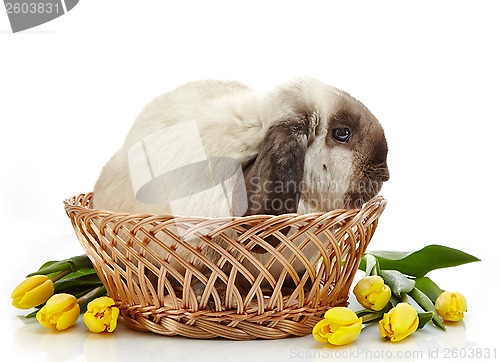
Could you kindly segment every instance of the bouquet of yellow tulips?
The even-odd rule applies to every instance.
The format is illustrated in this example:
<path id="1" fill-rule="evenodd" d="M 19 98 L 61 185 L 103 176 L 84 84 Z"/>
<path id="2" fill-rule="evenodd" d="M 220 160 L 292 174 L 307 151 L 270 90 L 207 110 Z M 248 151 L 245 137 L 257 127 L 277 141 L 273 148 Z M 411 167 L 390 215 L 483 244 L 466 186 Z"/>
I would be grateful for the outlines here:
<path id="1" fill-rule="evenodd" d="M 43 264 L 39 270 L 28 275 L 26 279 L 14 289 L 11 295 L 13 306 L 20 309 L 28 309 L 35 308 L 35 312 L 29 313 L 26 317 L 35 317 L 45 327 L 56 330 L 64 330 L 74 325 L 82 312 L 86 310 L 83 317 L 83 321 L 91 332 L 98 333 L 105 331 L 111 332 L 116 328 L 119 311 L 112 299 L 106 296 L 107 292 L 97 275 L 89 258 L 85 254 L 60 261 L 51 261 Z"/>
<path id="2" fill-rule="evenodd" d="M 383 338 L 392 342 L 401 341 L 431 321 L 438 329 L 447 330 L 442 321 L 453 322 L 462 320 L 467 309 L 467 304 L 464 296 L 457 292 L 444 291 L 426 275 L 433 270 L 479 261 L 476 257 L 459 250 L 439 245 L 430 245 L 420 250 L 408 253 L 383 251 L 365 253 L 358 268 L 365 271 L 365 275 L 354 287 L 353 292 L 357 300 L 365 309 L 356 312 L 344 307 L 335 307 L 326 312 L 323 319 L 313 327 L 313 335 L 316 340 L 334 345 L 342 345 L 350 343 L 358 337 L 364 324 L 378 321 L 380 333 Z M 419 313 L 409 300 L 410 299 L 423 310 Z"/>

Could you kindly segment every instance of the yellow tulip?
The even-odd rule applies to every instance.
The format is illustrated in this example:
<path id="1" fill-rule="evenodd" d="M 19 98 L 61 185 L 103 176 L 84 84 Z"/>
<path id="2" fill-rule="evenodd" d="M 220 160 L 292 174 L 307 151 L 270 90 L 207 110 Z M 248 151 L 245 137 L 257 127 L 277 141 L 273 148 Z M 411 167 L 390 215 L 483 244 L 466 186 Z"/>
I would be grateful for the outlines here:
<path id="1" fill-rule="evenodd" d="M 52 280 L 45 275 L 35 275 L 26 279 L 14 289 L 11 295 L 13 306 L 20 309 L 27 309 L 35 307 L 44 303 L 54 294 L 54 288 Z"/>
<path id="2" fill-rule="evenodd" d="M 315 339 L 321 342 L 328 342 L 334 345 L 344 345 L 352 342 L 359 336 L 362 326 L 362 319 L 357 317 L 357 315 L 350 309 L 343 307 L 334 307 L 326 312 L 323 319 L 318 322 L 314 327 L 312 332 Z"/>
<path id="3" fill-rule="evenodd" d="M 390 287 L 385 284 L 383 279 L 379 276 L 368 276 L 361 279 L 356 285 L 353 291 L 354 294 L 359 303 L 365 308 L 370 309 L 377 311 L 382 310 L 386 306 L 389 301 L 391 297 L 391 291 Z"/>
<path id="4" fill-rule="evenodd" d="M 84 322 L 89 330 L 94 333 L 100 333 L 105 331 L 112 332 L 114 331 L 117 325 L 117 321 L 119 314 L 119 309 L 113 305 L 116 303 L 110 297 L 101 297 L 95 299 L 88 304 L 86 312 L 83 317 Z"/>
<path id="5" fill-rule="evenodd" d="M 419 323 L 418 315 L 416 309 L 407 303 L 399 303 L 387 313 L 384 313 L 383 319 L 379 321 L 379 326 L 382 337 L 388 339 L 392 342 L 400 341 L 416 331 Z"/>
<path id="6" fill-rule="evenodd" d="M 464 318 L 464 314 L 467 310 L 467 303 L 465 297 L 461 293 L 445 291 L 436 299 L 435 306 L 438 313 L 445 321 L 459 321 Z"/>
<path id="7" fill-rule="evenodd" d="M 78 319 L 80 314 L 80 308 L 77 300 L 75 296 L 68 294 L 62 293 L 53 295 L 36 315 L 37 320 L 45 327 L 58 330 L 64 330 L 74 325 Z"/>

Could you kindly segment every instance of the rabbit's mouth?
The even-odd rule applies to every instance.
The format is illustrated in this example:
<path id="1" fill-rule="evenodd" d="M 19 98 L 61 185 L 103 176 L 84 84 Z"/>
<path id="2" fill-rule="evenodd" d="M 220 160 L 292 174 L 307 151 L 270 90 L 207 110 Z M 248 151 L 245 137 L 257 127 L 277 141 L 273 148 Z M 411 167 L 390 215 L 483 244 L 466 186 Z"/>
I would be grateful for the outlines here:
<path id="1" fill-rule="evenodd" d="M 369 174 L 365 173 L 365 177 L 360 181 L 351 186 L 349 192 L 347 192 L 344 198 L 344 204 L 346 208 L 353 209 L 357 209 L 362 207 L 364 203 L 368 201 L 379 193 L 382 187 L 383 183 L 389 179 L 389 173 L 387 168 L 383 171 L 378 171 L 377 177 L 373 178 L 373 174 L 367 175 Z"/>
<path id="2" fill-rule="evenodd" d="M 378 191 L 369 192 L 365 190 L 363 190 L 357 193 L 350 193 L 345 196 L 344 201 L 345 208 L 350 209 L 359 209 L 368 201 L 372 198 L 377 195 Z"/>

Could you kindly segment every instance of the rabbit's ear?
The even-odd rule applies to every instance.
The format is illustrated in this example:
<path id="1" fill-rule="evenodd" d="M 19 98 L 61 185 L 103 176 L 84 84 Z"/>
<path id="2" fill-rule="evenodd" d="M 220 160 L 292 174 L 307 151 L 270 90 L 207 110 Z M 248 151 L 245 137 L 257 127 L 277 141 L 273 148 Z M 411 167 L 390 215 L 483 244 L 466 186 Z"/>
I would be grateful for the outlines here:
<path id="1" fill-rule="evenodd" d="M 245 215 L 266 214 L 277 215 L 287 213 L 293 213 L 297 211 L 300 195 L 301 183 L 303 179 L 305 155 L 308 143 L 308 123 L 306 118 L 298 118 L 294 120 L 287 119 L 271 127 L 265 136 L 254 163 L 245 168 L 245 182 L 248 204 L 248 208 Z"/>
<path id="2" fill-rule="evenodd" d="M 282 120 L 271 127 L 266 134 L 255 160 L 244 168 L 244 173 L 246 194 L 248 207 L 243 215 L 269 214 L 276 215 L 297 212 L 300 197 L 301 183 L 303 178 L 305 155 L 308 144 L 309 134 L 309 122 L 306 116 L 294 118 L 290 117 Z M 266 241 L 275 246 L 280 243 L 277 239 L 269 237 Z"/>

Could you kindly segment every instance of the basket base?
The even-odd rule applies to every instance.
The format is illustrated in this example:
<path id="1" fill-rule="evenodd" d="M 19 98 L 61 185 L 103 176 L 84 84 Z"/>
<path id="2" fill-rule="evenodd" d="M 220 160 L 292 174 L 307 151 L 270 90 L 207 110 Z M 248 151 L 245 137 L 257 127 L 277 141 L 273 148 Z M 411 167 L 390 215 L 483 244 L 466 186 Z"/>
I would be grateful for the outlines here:
<path id="1" fill-rule="evenodd" d="M 138 312 L 132 308 L 121 308 L 121 322 L 131 329 L 142 332 L 151 332 L 166 336 L 181 336 L 196 339 L 209 339 L 220 338 L 234 340 L 279 339 L 290 337 L 299 337 L 311 334 L 313 327 L 332 306 L 310 310 L 303 308 L 280 312 L 270 311 L 265 315 L 255 313 L 242 315 L 227 311 L 221 312 L 199 311 L 194 313 L 174 311 L 169 315 L 165 312 L 156 315 L 150 312 Z M 346 299 L 339 301 L 336 306 L 348 306 Z"/>

